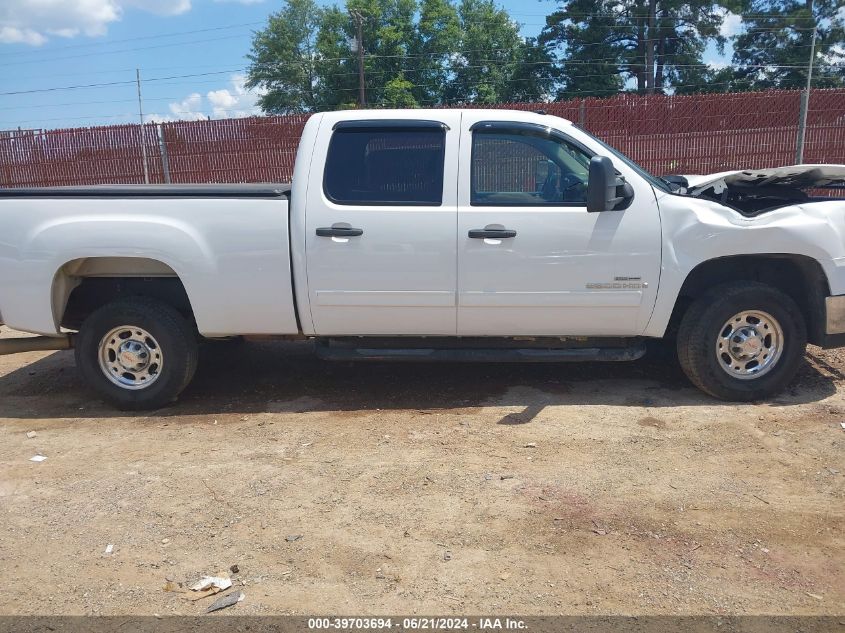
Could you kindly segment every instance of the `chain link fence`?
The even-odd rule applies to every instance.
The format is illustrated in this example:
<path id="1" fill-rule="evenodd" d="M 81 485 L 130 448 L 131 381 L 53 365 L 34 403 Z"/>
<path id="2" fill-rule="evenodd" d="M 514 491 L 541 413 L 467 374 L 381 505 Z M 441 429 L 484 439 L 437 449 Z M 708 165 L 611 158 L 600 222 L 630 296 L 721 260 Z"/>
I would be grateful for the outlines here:
<path id="1" fill-rule="evenodd" d="M 296 115 L 67 129 L 0 132 L 0 187 L 75 185 L 145 182 L 143 141 L 150 183 L 198 183 L 283 182 L 291 179 L 297 146 L 307 115 Z M 487 107 L 502 109 L 539 110 L 568 119 L 615 147 L 655 174 L 687 174 L 788 165 L 796 162 L 801 91 L 768 91 L 764 92 L 675 96 L 622 94 L 609 98 L 588 98 L 549 103 L 505 103 Z M 813 90 L 810 97 L 804 151 L 804 163 L 845 163 L 845 89 Z"/>

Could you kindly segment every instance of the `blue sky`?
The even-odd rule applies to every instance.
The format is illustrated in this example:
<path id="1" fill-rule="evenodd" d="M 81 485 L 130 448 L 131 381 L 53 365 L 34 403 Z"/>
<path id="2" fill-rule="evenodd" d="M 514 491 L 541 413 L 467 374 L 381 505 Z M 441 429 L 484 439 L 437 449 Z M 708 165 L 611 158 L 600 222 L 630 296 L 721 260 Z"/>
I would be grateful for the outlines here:
<path id="1" fill-rule="evenodd" d="M 243 116 L 255 113 L 254 96 L 243 89 L 242 80 L 252 32 L 264 24 L 269 14 L 280 7 L 280 0 L 41 0 L 0 0 L 0 94 L 0 129 L 82 127 L 138 121 L 135 68 L 141 68 L 144 113 L 156 120 Z M 522 26 L 523 35 L 537 35 L 544 23 L 544 16 L 556 7 L 552 0 L 502 0 L 498 1 Z M 707 60 L 719 61 L 715 51 L 708 51 Z M 71 89 L 66 87 L 110 84 Z"/>

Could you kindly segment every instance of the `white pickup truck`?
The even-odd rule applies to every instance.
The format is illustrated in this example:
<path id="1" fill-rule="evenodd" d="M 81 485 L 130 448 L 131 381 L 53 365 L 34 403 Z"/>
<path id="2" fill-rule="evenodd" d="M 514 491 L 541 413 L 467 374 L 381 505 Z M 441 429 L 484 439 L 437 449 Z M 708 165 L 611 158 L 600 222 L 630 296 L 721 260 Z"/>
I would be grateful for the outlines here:
<path id="1" fill-rule="evenodd" d="M 316 114 L 307 123 L 298 149 L 292 185 L 105 186 L 0 190 L 0 324 L 43 336 L 0 341 L 0 353 L 74 347 L 79 370 L 99 393 L 120 408 L 156 408 L 175 399 L 195 374 L 198 339 L 242 336 L 312 338 L 320 355 L 333 359 L 509 361 L 631 360 L 643 356 L 647 339 L 675 340 L 682 367 L 694 384 L 715 397 L 737 400 L 764 399 L 791 381 L 808 342 L 827 347 L 845 345 L 845 200 L 818 196 L 818 188 L 845 186 L 845 166 L 810 165 L 692 177 L 656 178 L 569 121 L 539 113 L 474 109 L 354 111 Z"/>

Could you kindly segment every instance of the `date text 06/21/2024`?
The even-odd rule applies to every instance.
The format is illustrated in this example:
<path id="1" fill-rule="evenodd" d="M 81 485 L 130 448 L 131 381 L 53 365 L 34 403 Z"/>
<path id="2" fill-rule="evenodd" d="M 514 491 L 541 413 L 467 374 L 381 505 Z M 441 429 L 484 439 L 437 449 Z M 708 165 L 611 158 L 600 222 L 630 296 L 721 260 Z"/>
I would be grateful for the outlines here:
<path id="1" fill-rule="evenodd" d="M 477 630 L 481 631 L 490 630 L 526 630 L 526 623 L 523 619 L 504 617 L 482 617 L 476 618 L 454 617 L 405 617 L 401 618 L 379 617 L 341 617 L 335 618 L 326 617 L 322 618 L 308 618 L 308 630 Z"/>

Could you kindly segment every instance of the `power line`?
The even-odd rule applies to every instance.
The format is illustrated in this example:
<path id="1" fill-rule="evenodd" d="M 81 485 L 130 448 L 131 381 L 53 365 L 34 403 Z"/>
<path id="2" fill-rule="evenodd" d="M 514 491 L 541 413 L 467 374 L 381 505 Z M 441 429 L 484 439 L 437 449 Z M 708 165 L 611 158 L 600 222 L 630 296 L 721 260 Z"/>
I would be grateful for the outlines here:
<path id="1" fill-rule="evenodd" d="M 101 119 L 127 119 L 127 123 L 134 116 L 130 111 L 124 114 L 110 115 L 92 115 L 69 117 L 61 117 L 21 120 L 14 123 L 3 121 L 0 125 L 15 125 L 26 123 Z M 671 86 L 672 90 L 680 88 L 710 88 L 718 86 L 725 86 L 749 84 L 752 80 L 732 80 L 732 81 L 688 83 Z M 209 115 L 195 110 L 177 109 L 169 109 L 169 115 L 193 115 L 200 116 L 204 119 Z M 592 90 L 591 93 L 605 93 L 609 95 L 622 94 L 640 94 L 634 91 L 610 88 L 603 90 Z M 212 108 L 215 113 L 242 113 L 246 108 Z M 525 97 L 539 97 L 548 99 L 553 97 L 554 91 L 546 93 L 521 93 Z M 430 88 L 443 87 L 438 83 L 412 83 L 411 87 Z M 446 105 L 442 100 L 419 100 L 419 104 Z M 602 77 L 608 75 L 593 73 L 575 76 L 579 78 Z M 518 83 L 528 80 L 517 78 L 502 80 L 498 83 Z M 465 86 L 470 93 L 480 87 L 482 83 L 476 83 Z M 357 92 L 357 86 L 346 88 L 338 88 L 339 91 L 350 92 Z M 813 77 L 812 82 L 823 81 L 823 77 Z M 331 105 L 315 111 L 333 110 Z"/>
<path id="2" fill-rule="evenodd" d="M 7 110 L 36 109 L 54 107 L 66 107 L 82 105 L 107 105 L 116 104 L 135 103 L 137 99 L 120 99 L 118 100 L 80 101 L 59 103 L 37 104 L 28 104 L 12 106 L 0 106 L 0 111 Z M 144 102 L 161 101 L 174 101 L 185 98 L 185 95 L 179 96 L 144 98 Z"/>
<path id="3" fill-rule="evenodd" d="M 75 73 L 66 73 L 46 75 L 27 75 L 27 80 L 48 79 L 62 77 L 83 76 L 134 72 L 134 68 L 121 68 L 119 69 L 111 69 L 93 70 Z M 146 67 L 146 71 L 169 70 L 173 70 L 173 66 Z M 662 38 L 663 41 L 674 41 L 687 39 L 687 36 L 671 36 Z M 604 42 L 592 42 L 579 45 L 579 47 L 594 46 L 599 47 L 608 45 Z M 809 48 L 809 44 L 799 44 L 791 44 L 791 48 Z M 318 61 L 335 61 L 347 58 L 327 58 Z M 271 66 L 274 64 L 255 64 L 253 66 Z M 444 55 L 449 53 L 431 53 L 431 55 Z M 751 49 L 740 48 L 734 47 L 734 50 L 749 50 Z M 207 68 L 215 66 L 199 66 L 193 68 Z M 43 61 L 48 60 L 33 60 L 33 63 Z M 773 32 L 781 30 L 773 28 Z M 757 50 L 771 50 L 769 49 L 754 49 Z M 23 52 L 19 54 L 25 54 L 28 52 Z M 302 63 L 311 63 L 307 61 Z"/>
<path id="4" fill-rule="evenodd" d="M 266 24 L 265 20 L 238 24 L 175 32 L 127 38 L 123 38 L 118 42 L 113 41 L 109 42 L 90 42 L 59 47 L 51 47 L 50 53 L 54 52 L 99 46 L 109 46 L 128 42 L 149 40 L 201 33 L 235 29 Z M 21 51 L 4 54 L 4 57 L 8 57 L 43 53 L 46 51 L 34 50 L 28 51 Z M 97 55 L 103 53 L 103 51 L 98 51 Z"/>
<path id="5" fill-rule="evenodd" d="M 49 75 L 27 76 L 27 80 L 50 79 L 61 77 L 84 76 L 135 72 L 133 68 L 97 70 L 74 73 L 66 73 Z M 337 58 L 328 58 L 309 60 L 300 60 L 293 63 L 304 65 L 309 65 L 339 61 L 347 61 L 353 59 L 351 53 L 349 57 Z M 244 72 L 256 68 L 274 68 L 279 65 L 271 62 L 261 64 L 252 64 L 248 67 L 234 72 Z M 761 51 L 778 50 L 778 46 L 761 48 L 753 47 L 734 47 L 733 51 Z M 444 57 L 452 53 L 433 52 L 415 55 L 404 55 L 404 57 L 420 57 L 425 56 Z M 603 42 L 593 42 L 579 45 L 578 50 L 588 47 L 603 47 L 607 44 Z M 173 66 L 146 67 L 145 71 L 174 70 Z M 792 44 L 790 48 L 795 49 L 810 48 L 810 44 Z M 194 69 L 209 68 L 216 68 L 216 65 L 208 65 L 204 66 L 193 66 Z M 682 40 L 687 38 L 681 37 L 662 38 L 667 41 L 674 40 Z M 369 55 L 367 59 L 379 59 L 381 55 Z M 493 50 L 508 51 L 512 49 L 491 49 Z M 457 51 L 461 54 L 474 51 Z"/>
<path id="6" fill-rule="evenodd" d="M 122 81 L 55 87 L 51 87 L 18 91 L 2 92 L 0 96 L 7 96 L 58 91 L 99 88 L 121 85 L 134 84 L 135 80 Z M 230 74 L 238 72 L 243 69 L 236 70 L 227 70 L 201 73 L 197 73 L 145 79 L 144 82 L 151 82 L 205 76 L 210 76 L 224 74 Z"/>
<path id="7" fill-rule="evenodd" d="M 253 21 L 243 23 L 183 31 L 125 38 L 118 42 L 90 42 L 53 48 L 49 52 L 54 52 L 102 46 L 109 46 L 129 42 L 154 40 L 171 37 L 228 30 L 256 26 L 267 26 L 267 21 Z M 629 20 L 643 20 L 647 16 L 632 16 L 566 13 L 565 18 L 596 19 L 606 19 L 622 22 Z M 762 14 L 731 14 L 743 20 L 762 19 L 790 21 L 813 19 L 800 17 Z M 541 17 L 552 17 L 558 13 L 554 12 L 549 14 L 535 13 L 509 12 L 508 16 Z M 16 57 L 24 55 L 36 55 L 46 51 L 19 51 L 5 54 L 4 57 Z M 663 22 L 684 22 L 691 19 L 673 16 L 663 16 L 658 18 Z M 210 40 L 198 40 L 194 42 L 180 42 L 163 45 L 168 46 L 182 44 L 200 43 L 225 38 L 215 38 Z M 782 30 L 776 26 L 770 29 L 762 28 L 762 30 Z M 53 59 L 41 59 L 32 62 L 51 61 Z M 124 50 L 145 50 L 145 48 L 133 48 Z M 98 52 L 87 54 L 88 55 L 102 54 L 102 50 Z M 547 23 L 532 23 L 541 27 Z M 802 30 L 812 30 L 811 26 Z M 623 23 L 618 26 L 628 26 Z M 123 51 L 109 51 L 113 52 L 125 52 Z"/>
<path id="8" fill-rule="evenodd" d="M 550 17 L 556 15 L 564 15 L 569 17 L 585 19 L 589 18 L 594 19 L 647 19 L 648 15 L 636 16 L 629 15 L 625 16 L 609 14 L 591 13 L 572 13 L 561 11 L 553 11 L 550 13 L 539 13 L 507 12 L 511 16 L 540 17 Z M 737 14 L 731 13 L 731 15 L 738 17 L 744 20 L 761 19 L 802 20 L 809 20 L 814 18 L 808 17 L 803 17 L 779 15 L 775 15 L 763 13 L 755 13 Z M 686 20 L 686 18 L 671 16 L 666 16 L 659 19 L 676 20 Z M 722 16 L 723 19 L 728 16 Z"/>
<path id="9" fill-rule="evenodd" d="M 106 51 L 110 54 L 148 50 L 177 46 L 188 46 L 196 44 L 207 43 L 243 37 L 243 34 L 233 35 L 180 42 L 173 42 L 164 44 L 142 47 L 133 47 Z M 5 67 L 81 58 L 104 54 L 104 50 L 75 55 L 19 61 L 7 64 L 0 64 L 0 67 Z M 265 24 L 263 21 L 225 27 L 215 27 L 182 32 L 181 34 L 186 34 L 206 32 L 231 28 L 239 28 L 259 24 Z M 602 28 L 629 28 L 637 25 L 633 23 L 626 24 L 616 16 L 607 16 L 616 20 L 616 24 L 603 25 Z M 160 37 L 178 36 L 180 34 L 169 34 L 146 36 L 126 40 L 122 42 L 145 39 L 156 39 Z M 783 30 L 781 28 L 775 27 L 770 28 L 760 27 L 754 31 L 766 32 Z M 686 22 L 685 18 L 663 17 L 662 21 Z M 100 43 L 91 43 L 65 47 L 70 48 L 99 45 Z M 805 28 L 790 26 L 791 30 L 812 30 L 812 26 Z M 24 51 L 17 54 L 25 54 L 36 53 L 36 51 Z M 103 44 L 118 44 L 123 42 L 101 43 Z M 546 26 L 538 23 L 537 26 Z"/>
<path id="10" fill-rule="evenodd" d="M 481 69 L 493 64 L 501 64 L 535 66 L 595 66 L 607 61 L 608 68 L 631 65 L 627 60 L 619 61 L 618 56 L 586 60 L 559 60 L 531 61 L 492 59 L 476 59 L 474 64 L 468 64 L 461 61 L 447 62 L 440 65 L 446 68 L 465 69 Z M 123 80 L 119 81 L 65 86 L 56 86 L 25 90 L 0 92 L 0 96 L 14 96 L 50 92 L 104 88 L 134 84 L 136 80 Z M 190 78 L 242 73 L 248 71 L 250 67 L 198 73 L 192 73 L 144 79 L 145 83 L 165 82 Z M 472 52 L 486 52 L 507 51 L 511 49 L 476 49 L 469 51 L 456 51 L 445 53 L 378 55 L 370 55 L 367 59 L 411 59 L 431 56 L 442 57 L 448 55 L 465 55 Z M 807 67 L 803 64 L 735 64 L 736 68 L 749 69 L 803 69 Z M 315 64 L 336 61 L 351 61 L 350 57 L 315 60 L 304 60 L 295 63 L 306 64 Z M 706 63 L 686 64 L 671 63 L 672 68 L 712 68 L 711 64 Z M 356 74 L 351 71 L 347 73 L 334 73 L 327 76 L 342 76 Z M 832 62 L 829 67 L 845 66 L 845 62 Z M 419 69 L 403 68 L 400 72 L 413 72 Z M 393 70 L 373 71 L 372 72 L 393 72 Z"/>
<path id="11" fill-rule="evenodd" d="M 27 74 L 25 78 L 28 80 L 49 79 L 96 75 L 126 73 L 134 73 L 135 67 L 130 68 L 92 70 L 70 73 L 65 73 L 46 75 L 31 75 Z M 144 67 L 144 70 L 148 72 L 153 71 L 161 71 L 166 70 L 170 71 L 183 70 L 196 70 L 214 68 L 218 68 L 220 64 L 206 64 L 204 65 L 192 65 L 189 67 L 182 67 L 173 65 Z"/>
<path id="12" fill-rule="evenodd" d="M 164 48 L 178 46 L 186 46 L 196 44 L 214 42 L 244 37 L 240 34 L 235 35 L 182 42 L 176 42 L 151 46 L 120 49 L 104 52 L 100 51 L 60 57 L 20 61 L 8 64 L 0 64 L 0 67 L 17 66 L 28 64 L 33 64 L 82 58 L 107 54 L 112 54 Z"/>

